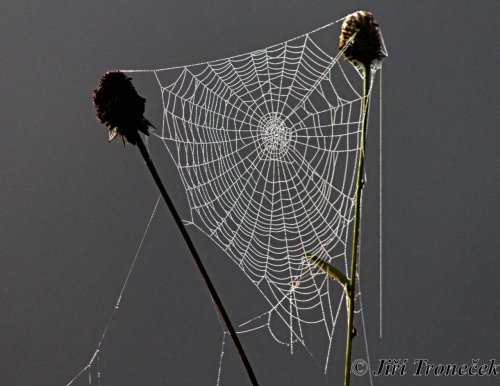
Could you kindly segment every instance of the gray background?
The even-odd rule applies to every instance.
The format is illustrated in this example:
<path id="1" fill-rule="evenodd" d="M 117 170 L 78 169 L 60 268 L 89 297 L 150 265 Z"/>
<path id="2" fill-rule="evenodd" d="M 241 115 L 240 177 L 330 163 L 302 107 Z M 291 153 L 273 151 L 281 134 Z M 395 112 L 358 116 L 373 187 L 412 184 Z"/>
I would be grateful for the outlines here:
<path id="1" fill-rule="evenodd" d="M 381 358 L 426 358 L 435 363 L 470 363 L 472 358 L 500 360 L 499 241 L 498 104 L 498 1 L 262 1 L 56 1 L 3 1 L 0 14 L 1 133 L 0 152 L 0 385 L 63 385 L 82 368 L 91 356 L 113 306 L 158 194 L 135 148 L 106 143 L 106 130 L 96 122 L 90 96 L 103 72 L 111 68 L 157 68 L 215 59 L 264 47 L 311 30 L 358 9 L 372 10 L 381 26 L 391 56 L 384 65 L 384 338 L 378 338 L 377 165 L 376 129 L 370 132 L 368 182 L 364 208 L 362 285 L 372 366 Z M 174 225 L 162 205 L 102 350 L 101 361 L 103 385 L 215 385 L 222 334 L 214 309 Z M 341 384 L 336 370 L 324 377 L 316 363 L 300 350 L 292 356 L 264 334 L 242 338 L 262 385 L 304 385 Z M 239 271 L 200 231 L 191 231 L 233 317 L 241 321 L 258 298 Z M 375 385 L 494 385 L 499 378 L 421 378 L 375 377 Z M 161 123 L 160 95 L 152 75 L 133 76 L 140 93 L 148 97 L 147 115 L 153 122 Z M 222 385 L 246 384 L 245 372 L 228 340 L 222 374 Z M 173 163 L 166 158 L 157 163 L 182 214 L 187 215 L 186 201 Z M 368 377 L 354 378 L 353 385 L 368 385 Z M 76 384 L 89 383 L 86 374 Z"/>

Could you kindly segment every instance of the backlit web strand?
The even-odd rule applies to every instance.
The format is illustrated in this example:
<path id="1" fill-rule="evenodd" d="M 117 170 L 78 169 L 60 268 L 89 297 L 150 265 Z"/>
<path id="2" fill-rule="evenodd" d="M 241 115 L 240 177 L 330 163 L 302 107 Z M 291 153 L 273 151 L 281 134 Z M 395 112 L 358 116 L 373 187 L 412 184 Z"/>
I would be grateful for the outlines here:
<path id="1" fill-rule="evenodd" d="M 313 254 L 347 271 L 346 243 L 352 217 L 357 153 L 359 149 L 360 124 L 362 98 L 356 87 L 360 85 L 360 72 L 347 62 L 340 62 L 341 52 L 330 53 L 337 32 L 330 25 L 310 34 L 264 49 L 222 60 L 183 67 L 175 81 L 165 85 L 160 80 L 163 70 L 154 70 L 161 87 L 164 112 L 164 123 L 160 138 L 168 149 L 176 165 L 185 188 L 191 212 L 191 222 L 223 249 L 257 287 L 271 306 L 266 322 L 258 326 L 270 328 L 272 318 L 285 324 L 288 334 L 269 331 L 276 340 L 293 348 L 295 342 L 303 343 L 303 325 L 321 325 L 330 340 L 343 294 L 338 285 L 330 283 L 318 269 L 304 260 L 304 253 Z M 329 35 L 329 49 L 323 49 L 318 41 Z"/>

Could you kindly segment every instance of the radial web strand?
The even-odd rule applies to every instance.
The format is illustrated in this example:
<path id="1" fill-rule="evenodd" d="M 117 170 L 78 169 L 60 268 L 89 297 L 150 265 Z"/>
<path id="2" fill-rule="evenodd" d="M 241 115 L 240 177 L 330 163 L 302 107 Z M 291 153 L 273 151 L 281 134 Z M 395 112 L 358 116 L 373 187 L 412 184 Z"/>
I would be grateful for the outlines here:
<path id="1" fill-rule="evenodd" d="M 242 332 L 267 328 L 275 340 L 290 347 L 292 353 L 296 344 L 305 345 L 305 327 L 316 324 L 324 329 L 327 339 L 331 341 L 343 299 L 343 290 L 304 258 L 304 254 L 312 254 L 347 272 L 348 260 L 346 255 L 353 210 L 357 153 L 359 145 L 362 98 L 359 89 L 361 75 L 357 68 L 341 59 L 342 53 L 331 49 L 336 35 L 335 22 L 313 32 L 274 46 L 225 59 L 170 69 L 153 70 L 161 89 L 164 113 L 163 129 L 155 136 L 163 141 L 177 167 L 187 195 L 191 216 L 190 222 L 203 232 L 225 252 L 259 290 L 271 307 L 266 314 L 241 324 Z M 164 81 L 174 70 L 177 74 L 174 81 Z M 274 328 L 276 324 L 287 328 Z"/>

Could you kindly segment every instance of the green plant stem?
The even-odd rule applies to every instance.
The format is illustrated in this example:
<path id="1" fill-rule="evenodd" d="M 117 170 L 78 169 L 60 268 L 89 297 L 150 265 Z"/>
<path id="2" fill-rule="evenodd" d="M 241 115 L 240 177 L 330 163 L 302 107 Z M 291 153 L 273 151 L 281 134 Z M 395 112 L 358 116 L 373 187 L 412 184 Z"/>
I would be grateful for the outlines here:
<path id="1" fill-rule="evenodd" d="M 366 134 L 368 110 L 368 96 L 371 79 L 371 64 L 363 64 L 363 77 L 364 81 L 363 85 L 362 116 L 362 128 L 357 171 L 357 179 L 354 214 L 354 223 L 350 280 L 347 295 L 347 308 L 348 314 L 346 340 L 346 353 L 344 377 L 344 386 L 350 386 L 352 343 L 354 336 L 354 311 L 355 305 L 356 283 L 357 263 L 359 252 L 360 219 L 361 215 L 362 192 L 364 184 L 364 155 L 366 139 Z"/>
<path id="2" fill-rule="evenodd" d="M 191 239 L 160 178 L 145 146 L 139 134 L 137 133 L 136 143 L 145 162 L 157 185 L 181 233 L 201 274 L 212 297 L 237 349 L 253 386 L 257 386 L 258 382 L 246 354 L 221 300 L 218 295 L 214 286 Z"/>

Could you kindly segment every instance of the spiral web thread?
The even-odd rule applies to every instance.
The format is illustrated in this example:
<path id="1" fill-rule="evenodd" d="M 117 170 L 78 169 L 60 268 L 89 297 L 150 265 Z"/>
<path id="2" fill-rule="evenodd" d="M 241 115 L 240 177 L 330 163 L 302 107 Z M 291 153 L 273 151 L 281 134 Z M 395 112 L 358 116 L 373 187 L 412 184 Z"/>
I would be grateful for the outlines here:
<path id="1" fill-rule="evenodd" d="M 345 298 L 343 289 L 306 258 L 305 254 L 314 255 L 332 264 L 347 275 L 350 257 L 349 231 L 353 219 L 356 171 L 361 131 L 362 98 L 361 89 L 362 74 L 359 69 L 343 59 L 336 47 L 340 19 L 294 39 L 252 52 L 214 61 L 154 70 L 122 70 L 126 72 L 153 72 L 161 89 L 164 113 L 161 133 L 154 133 L 152 138 L 161 140 L 176 165 L 187 195 L 191 218 L 186 224 L 196 226 L 223 250 L 257 288 L 269 305 L 267 311 L 240 324 L 238 334 L 267 329 L 273 338 L 293 351 L 297 344 L 313 354 L 307 344 L 308 329 L 320 328 L 327 344 L 323 369 L 327 371 L 336 324 Z M 67 385 L 95 366 L 101 344 L 109 327 L 109 323 L 90 362 Z M 366 356 L 369 360 L 359 284 L 355 312 L 361 313 Z M 221 381 L 221 370 L 227 331 L 223 331 L 223 336 L 217 384 Z M 372 80 L 381 68 L 381 63 L 372 66 Z M 162 80 L 172 73 L 178 74 L 173 82 Z M 125 287 L 126 281 L 118 300 L 118 305 Z"/>
<path id="2" fill-rule="evenodd" d="M 344 295 L 342 289 L 305 258 L 305 254 L 315 255 L 347 273 L 347 247 L 349 227 L 353 218 L 356 164 L 361 126 L 362 96 L 358 90 L 361 73 L 347 61 L 341 60 L 342 52 L 329 53 L 338 34 L 334 28 L 334 22 L 305 35 L 267 48 L 225 59 L 188 66 L 154 71 L 162 92 L 164 115 L 162 132 L 158 136 L 164 143 L 174 161 L 186 190 L 191 216 L 189 224 L 193 224 L 218 245 L 228 255 L 259 290 L 271 307 L 267 312 L 240 325 L 242 333 L 267 327 L 275 340 L 290 347 L 292 353 L 296 342 L 305 346 L 305 326 L 322 325 L 330 345 Z M 161 80 L 163 72 L 175 70 L 181 71 L 175 81 L 167 84 Z"/>

